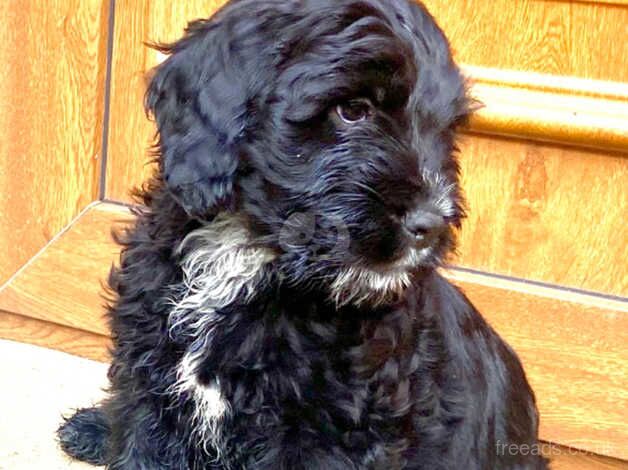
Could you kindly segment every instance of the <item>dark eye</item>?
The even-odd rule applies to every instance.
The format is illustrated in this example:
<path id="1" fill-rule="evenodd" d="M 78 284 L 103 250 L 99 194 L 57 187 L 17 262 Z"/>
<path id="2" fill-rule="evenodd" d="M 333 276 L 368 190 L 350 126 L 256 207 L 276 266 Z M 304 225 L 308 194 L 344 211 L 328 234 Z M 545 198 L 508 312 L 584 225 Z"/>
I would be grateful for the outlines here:
<path id="1" fill-rule="evenodd" d="M 335 112 L 340 119 L 345 124 L 352 125 L 367 120 L 373 113 L 373 106 L 370 100 L 366 98 L 358 98 L 336 105 Z"/>

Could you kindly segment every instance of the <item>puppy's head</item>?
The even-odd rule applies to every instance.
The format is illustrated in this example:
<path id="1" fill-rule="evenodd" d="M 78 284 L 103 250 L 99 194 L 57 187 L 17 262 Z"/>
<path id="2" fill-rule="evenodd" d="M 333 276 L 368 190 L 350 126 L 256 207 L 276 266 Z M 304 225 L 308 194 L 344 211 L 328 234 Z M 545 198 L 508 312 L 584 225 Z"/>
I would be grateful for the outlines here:
<path id="1" fill-rule="evenodd" d="M 191 216 L 209 219 L 220 211 L 233 211 L 245 216 L 254 241 L 276 251 L 279 269 L 287 280 L 299 285 L 323 288 L 339 303 L 380 303 L 390 301 L 410 285 L 417 271 L 435 266 L 452 247 L 452 229 L 459 225 L 462 213 L 454 140 L 456 128 L 468 116 L 469 108 L 464 79 L 453 62 L 447 40 L 423 5 L 407 0 L 232 0 L 212 18 L 191 23 L 183 39 L 163 49 L 171 56 L 155 70 L 147 95 L 147 107 L 155 115 L 160 135 L 161 168 L 168 189 Z"/>

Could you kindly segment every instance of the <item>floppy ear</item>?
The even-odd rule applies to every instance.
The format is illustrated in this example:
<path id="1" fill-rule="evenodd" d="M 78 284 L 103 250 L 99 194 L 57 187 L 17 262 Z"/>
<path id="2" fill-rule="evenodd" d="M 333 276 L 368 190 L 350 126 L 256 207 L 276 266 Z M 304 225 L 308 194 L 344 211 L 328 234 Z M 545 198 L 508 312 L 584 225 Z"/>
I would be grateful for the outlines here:
<path id="1" fill-rule="evenodd" d="M 189 24 L 184 38 L 173 44 L 154 46 L 160 51 L 170 55 L 163 63 L 154 69 L 145 98 L 146 109 L 155 117 L 159 136 L 160 167 L 167 187 L 179 204 L 192 216 L 202 218 L 222 210 L 232 208 L 234 203 L 234 181 L 238 165 L 237 144 L 244 131 L 245 123 L 247 92 L 241 68 L 236 62 L 238 56 L 229 53 L 228 47 L 230 40 L 222 31 L 221 25 L 208 20 L 199 20 Z"/>

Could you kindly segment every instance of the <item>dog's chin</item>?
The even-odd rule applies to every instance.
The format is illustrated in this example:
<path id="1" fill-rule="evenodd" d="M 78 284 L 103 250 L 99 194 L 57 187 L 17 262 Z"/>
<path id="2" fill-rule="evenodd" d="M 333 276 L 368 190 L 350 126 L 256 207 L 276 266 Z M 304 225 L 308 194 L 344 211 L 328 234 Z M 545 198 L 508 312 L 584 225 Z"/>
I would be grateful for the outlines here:
<path id="1" fill-rule="evenodd" d="M 396 303 L 402 299 L 406 291 L 413 286 L 416 279 L 420 272 L 434 268 L 438 263 L 437 248 L 432 246 L 426 247 L 408 247 L 402 256 L 393 261 L 371 265 L 364 263 L 343 267 L 339 272 L 331 286 L 331 294 L 333 299 L 338 306 L 348 305 L 377 307 Z"/>

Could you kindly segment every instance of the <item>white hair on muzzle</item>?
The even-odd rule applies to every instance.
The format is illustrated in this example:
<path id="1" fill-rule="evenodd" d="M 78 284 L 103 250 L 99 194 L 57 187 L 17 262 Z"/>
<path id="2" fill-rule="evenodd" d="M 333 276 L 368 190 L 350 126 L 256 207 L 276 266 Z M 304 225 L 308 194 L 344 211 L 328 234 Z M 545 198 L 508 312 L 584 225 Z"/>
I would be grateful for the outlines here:
<path id="1" fill-rule="evenodd" d="M 400 297 L 406 289 L 412 285 L 412 276 L 411 269 L 419 264 L 421 260 L 429 255 L 431 249 L 427 248 L 422 250 L 410 249 L 406 255 L 392 266 L 379 270 L 373 268 L 358 266 L 350 266 L 343 269 L 339 272 L 331 286 L 332 298 L 338 306 L 350 304 L 359 305 L 368 302 L 371 306 L 376 306 L 394 301 Z"/>

